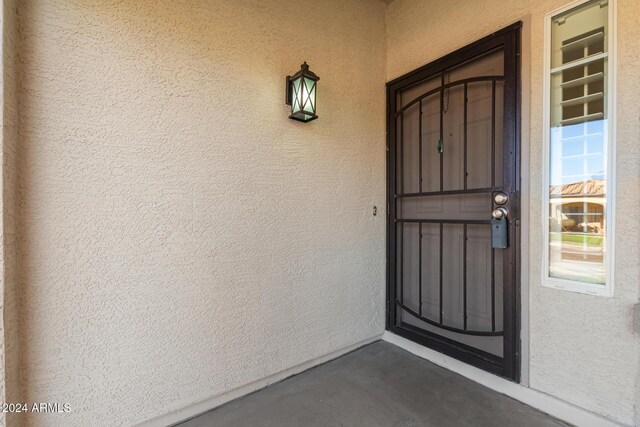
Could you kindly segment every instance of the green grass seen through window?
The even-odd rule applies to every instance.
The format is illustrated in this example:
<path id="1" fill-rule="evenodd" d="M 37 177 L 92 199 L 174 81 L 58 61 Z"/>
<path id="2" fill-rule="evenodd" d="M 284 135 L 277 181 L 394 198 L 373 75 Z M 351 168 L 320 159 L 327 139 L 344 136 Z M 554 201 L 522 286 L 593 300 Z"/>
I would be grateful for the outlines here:
<path id="1" fill-rule="evenodd" d="M 571 243 L 586 244 L 589 246 L 603 247 L 604 236 L 578 233 L 570 233 L 550 232 L 550 241 L 561 241 L 565 243 Z"/>

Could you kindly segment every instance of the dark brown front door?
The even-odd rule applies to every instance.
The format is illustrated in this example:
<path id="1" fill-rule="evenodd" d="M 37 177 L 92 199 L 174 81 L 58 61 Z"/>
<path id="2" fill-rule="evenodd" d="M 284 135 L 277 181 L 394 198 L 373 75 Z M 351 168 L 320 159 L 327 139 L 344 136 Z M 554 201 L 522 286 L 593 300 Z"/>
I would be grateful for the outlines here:
<path id="1" fill-rule="evenodd" d="M 388 83 L 388 311 L 387 328 L 393 332 L 478 367 L 516 381 L 519 376 L 519 161 L 519 23 Z"/>

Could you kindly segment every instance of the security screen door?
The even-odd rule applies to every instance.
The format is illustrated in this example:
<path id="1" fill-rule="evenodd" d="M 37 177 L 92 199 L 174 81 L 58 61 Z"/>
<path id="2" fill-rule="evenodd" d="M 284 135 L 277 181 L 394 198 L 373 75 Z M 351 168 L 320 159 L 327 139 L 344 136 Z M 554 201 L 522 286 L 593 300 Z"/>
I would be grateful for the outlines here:
<path id="1" fill-rule="evenodd" d="M 388 83 L 388 186 L 389 208 L 388 233 L 388 330 L 498 375 L 518 381 L 519 315 L 518 247 L 519 243 L 519 88 L 519 23 Z"/>

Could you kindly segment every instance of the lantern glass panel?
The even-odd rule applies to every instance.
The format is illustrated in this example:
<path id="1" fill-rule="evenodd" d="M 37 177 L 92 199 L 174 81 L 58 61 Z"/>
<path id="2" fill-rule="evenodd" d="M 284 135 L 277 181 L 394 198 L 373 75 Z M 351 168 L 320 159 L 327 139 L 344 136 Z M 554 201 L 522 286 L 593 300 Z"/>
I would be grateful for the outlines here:
<path id="1" fill-rule="evenodd" d="M 307 112 L 314 113 L 315 107 L 315 81 L 305 77 L 304 82 L 303 109 Z"/>
<path id="2" fill-rule="evenodd" d="M 292 81 L 293 91 L 292 113 L 296 113 L 300 111 L 302 107 L 302 88 L 301 86 L 302 78 L 300 77 Z"/>

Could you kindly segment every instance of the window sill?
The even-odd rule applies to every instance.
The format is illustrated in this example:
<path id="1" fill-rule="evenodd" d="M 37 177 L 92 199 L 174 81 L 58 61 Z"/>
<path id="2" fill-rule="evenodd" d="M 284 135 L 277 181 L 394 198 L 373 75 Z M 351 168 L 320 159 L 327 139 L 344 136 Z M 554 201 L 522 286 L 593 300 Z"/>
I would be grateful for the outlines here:
<path id="1" fill-rule="evenodd" d="M 543 279 L 542 286 L 548 288 L 584 294 L 605 297 L 613 297 L 613 291 L 610 285 L 599 285 L 576 281 L 545 277 Z"/>

